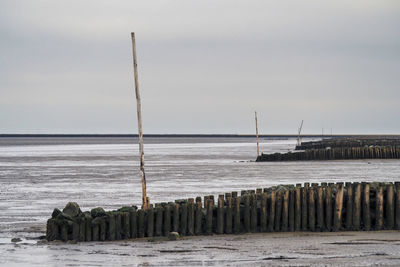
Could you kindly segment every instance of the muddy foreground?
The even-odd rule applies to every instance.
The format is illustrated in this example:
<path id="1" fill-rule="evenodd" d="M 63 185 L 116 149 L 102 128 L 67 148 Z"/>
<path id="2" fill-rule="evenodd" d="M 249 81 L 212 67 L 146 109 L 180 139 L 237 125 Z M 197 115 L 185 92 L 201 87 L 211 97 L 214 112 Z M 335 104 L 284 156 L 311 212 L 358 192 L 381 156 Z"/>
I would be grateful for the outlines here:
<path id="1" fill-rule="evenodd" d="M 0 265 L 5 266 L 163 266 L 241 266 L 245 265 L 262 266 L 268 265 L 291 266 L 307 266 L 311 265 L 336 266 L 370 266 L 377 265 L 400 266 L 400 231 L 381 231 L 379 232 L 350 232 L 328 233 L 267 233 L 193 237 L 187 237 L 177 241 L 157 241 L 145 239 L 114 242 L 93 242 L 73 244 L 54 242 L 50 243 L 25 240 L 17 243 L 11 243 L 9 239 L 0 241 L 2 248 L 0 258 Z"/>

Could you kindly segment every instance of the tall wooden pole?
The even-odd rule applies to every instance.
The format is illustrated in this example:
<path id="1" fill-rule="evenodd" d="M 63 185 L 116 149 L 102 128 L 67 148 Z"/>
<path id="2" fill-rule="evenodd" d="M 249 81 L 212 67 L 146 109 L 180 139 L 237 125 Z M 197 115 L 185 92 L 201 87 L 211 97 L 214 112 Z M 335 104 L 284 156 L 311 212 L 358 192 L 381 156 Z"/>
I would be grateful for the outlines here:
<path id="1" fill-rule="evenodd" d="M 131 33 L 132 41 L 133 57 L 134 71 L 135 89 L 137 105 L 138 130 L 139 140 L 140 167 L 141 176 L 142 190 L 142 209 L 146 210 L 148 206 L 146 194 L 146 182 L 144 164 L 144 155 L 143 134 L 142 127 L 141 104 L 141 100 L 140 96 L 138 76 L 137 63 L 136 51 L 135 36 L 134 32 Z"/>
<path id="2" fill-rule="evenodd" d="M 301 144 L 301 133 L 303 125 L 303 119 L 301 123 L 301 124 L 298 130 L 297 147 L 298 146 L 302 145 Z"/>
<path id="3" fill-rule="evenodd" d="M 256 130 L 257 146 L 257 156 L 260 156 L 259 147 L 259 142 L 258 129 L 257 114 L 256 110 L 255 113 L 255 118 Z"/>

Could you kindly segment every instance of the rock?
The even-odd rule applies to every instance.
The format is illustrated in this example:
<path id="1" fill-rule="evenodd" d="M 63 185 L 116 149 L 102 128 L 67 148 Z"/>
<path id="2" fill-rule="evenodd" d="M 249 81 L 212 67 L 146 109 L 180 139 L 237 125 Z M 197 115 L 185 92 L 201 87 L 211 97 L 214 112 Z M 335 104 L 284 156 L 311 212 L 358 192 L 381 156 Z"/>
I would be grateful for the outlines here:
<path id="1" fill-rule="evenodd" d="M 58 215 L 62 213 L 58 208 L 55 208 L 52 214 L 52 218 L 54 219 L 57 218 Z"/>
<path id="2" fill-rule="evenodd" d="M 12 237 L 11 242 L 16 243 L 20 242 L 23 240 L 20 238 L 13 238 Z"/>
<path id="3" fill-rule="evenodd" d="M 100 207 L 98 207 L 91 210 L 91 216 L 94 218 L 99 217 L 106 216 L 106 213 L 104 209 Z"/>
<path id="4" fill-rule="evenodd" d="M 73 220 L 71 216 L 65 213 L 61 212 L 62 213 L 58 214 L 56 218 L 58 221 L 62 221 L 67 220 L 71 221 Z"/>
<path id="5" fill-rule="evenodd" d="M 168 240 L 173 241 L 174 241 L 178 240 L 180 236 L 179 237 L 179 233 L 175 232 L 170 232 L 168 235 Z"/>
<path id="6" fill-rule="evenodd" d="M 75 202 L 69 202 L 65 207 L 62 212 L 72 217 L 74 217 L 78 216 L 81 212 L 79 205 Z"/>

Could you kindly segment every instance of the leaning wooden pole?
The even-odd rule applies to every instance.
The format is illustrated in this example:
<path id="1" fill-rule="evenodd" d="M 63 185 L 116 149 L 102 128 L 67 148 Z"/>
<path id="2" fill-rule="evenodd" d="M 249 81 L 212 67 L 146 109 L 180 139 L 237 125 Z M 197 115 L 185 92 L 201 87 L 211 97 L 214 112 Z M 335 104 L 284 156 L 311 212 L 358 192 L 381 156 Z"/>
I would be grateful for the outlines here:
<path id="1" fill-rule="evenodd" d="M 148 204 L 148 199 L 146 196 L 146 182 L 144 164 L 144 152 L 143 135 L 142 126 L 141 105 L 141 101 L 139 87 L 138 75 L 137 64 L 136 49 L 135 36 L 134 32 L 131 33 L 132 41 L 133 57 L 134 71 L 135 91 L 136 95 L 137 107 L 138 129 L 139 141 L 140 166 L 141 177 L 142 189 L 142 207 L 144 210 L 147 209 L 149 202 Z"/>
<path id="2" fill-rule="evenodd" d="M 259 147 L 259 143 L 258 128 L 257 113 L 255 110 L 255 117 L 256 131 L 257 147 L 257 156 L 260 156 Z"/>

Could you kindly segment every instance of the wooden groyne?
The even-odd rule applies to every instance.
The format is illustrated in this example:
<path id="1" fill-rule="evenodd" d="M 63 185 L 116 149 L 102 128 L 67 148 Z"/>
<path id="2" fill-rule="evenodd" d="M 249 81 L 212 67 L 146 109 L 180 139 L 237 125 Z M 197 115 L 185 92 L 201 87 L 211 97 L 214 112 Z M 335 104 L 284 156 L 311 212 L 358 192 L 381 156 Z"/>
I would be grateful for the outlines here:
<path id="1" fill-rule="evenodd" d="M 251 232 L 338 231 L 350 230 L 355 231 L 365 230 L 400 229 L 400 182 L 390 183 L 349 183 L 307 183 L 294 185 L 282 185 L 269 188 L 241 191 L 240 195 L 236 192 L 231 192 L 220 195 L 215 200 L 213 196 L 200 197 L 178 200 L 174 202 L 151 205 L 145 210 L 138 209 L 134 206 L 106 212 L 101 208 L 96 208 L 86 212 L 82 212 L 76 203 L 69 203 L 62 211 L 55 209 L 51 218 L 47 222 L 47 240 L 78 241 L 108 241 L 170 235 L 171 232 L 178 232 L 181 236 L 190 235 L 235 234 Z"/>
<path id="2" fill-rule="evenodd" d="M 330 148 L 349 148 L 353 147 L 376 146 L 400 146 L 400 138 L 396 138 L 388 138 L 387 139 L 383 138 L 336 138 L 324 139 L 317 141 L 302 142 L 301 144 L 296 146 L 295 150 L 321 149 Z"/>
<path id="3" fill-rule="evenodd" d="M 302 151 L 291 152 L 285 153 L 263 154 L 257 157 L 256 162 L 264 161 L 288 161 L 311 160 L 334 160 L 357 159 L 400 159 L 400 146 L 365 146 L 363 147 L 341 147 L 318 149 L 309 149 Z"/>

